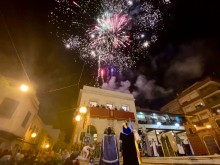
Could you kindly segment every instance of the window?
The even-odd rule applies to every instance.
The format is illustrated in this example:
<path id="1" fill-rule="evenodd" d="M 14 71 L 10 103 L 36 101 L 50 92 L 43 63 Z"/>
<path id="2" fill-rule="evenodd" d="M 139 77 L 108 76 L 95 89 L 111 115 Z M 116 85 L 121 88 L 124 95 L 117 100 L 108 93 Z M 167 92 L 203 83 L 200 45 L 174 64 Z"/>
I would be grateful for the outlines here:
<path id="1" fill-rule="evenodd" d="M 199 120 L 197 116 L 193 117 L 192 117 L 191 121 L 194 122 L 198 122 Z"/>
<path id="2" fill-rule="evenodd" d="M 32 113 L 28 112 L 25 117 L 22 123 L 22 127 L 25 127 L 31 115 L 31 114 Z"/>
<path id="3" fill-rule="evenodd" d="M 106 106 L 108 109 L 112 109 L 113 107 L 113 105 L 111 104 L 106 104 Z"/>
<path id="4" fill-rule="evenodd" d="M 89 104 L 90 107 L 96 107 L 97 106 L 97 102 L 91 101 Z"/>
<path id="5" fill-rule="evenodd" d="M 124 111 L 129 111 L 129 107 L 125 105 L 122 105 L 121 109 Z"/>
<path id="6" fill-rule="evenodd" d="M 10 98 L 5 98 L 1 104 L 0 105 L 0 117 L 4 117 L 5 118 L 10 119 L 15 111 L 19 103 L 19 102 Z"/>
<path id="7" fill-rule="evenodd" d="M 203 112 L 205 113 L 201 113 L 200 116 L 201 119 L 205 119 L 209 118 L 209 116 L 207 112 Z"/>
<path id="8" fill-rule="evenodd" d="M 219 129 L 220 129 L 220 119 L 216 119 L 216 123 Z"/>

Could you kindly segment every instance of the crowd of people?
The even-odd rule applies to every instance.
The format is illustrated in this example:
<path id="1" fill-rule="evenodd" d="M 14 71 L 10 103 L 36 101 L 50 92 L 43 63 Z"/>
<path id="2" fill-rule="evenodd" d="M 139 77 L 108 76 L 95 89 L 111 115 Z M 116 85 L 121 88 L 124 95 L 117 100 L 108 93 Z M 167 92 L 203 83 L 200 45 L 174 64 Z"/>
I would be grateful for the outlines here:
<path id="1" fill-rule="evenodd" d="M 100 144 L 95 142 L 93 146 L 86 144 L 74 144 L 72 147 L 71 151 L 65 150 L 57 152 L 51 149 L 37 151 L 33 150 L 17 150 L 14 154 L 11 150 L 5 149 L 4 150 L 0 148 L 0 165 L 79 165 L 79 161 L 78 161 L 80 157 L 85 160 L 94 159 L 94 158 L 98 158 L 100 154 Z"/>
<path id="2" fill-rule="evenodd" d="M 0 149 L 0 164 L 3 165 L 79 165 L 79 163 L 77 159 L 76 158 L 78 157 L 79 153 L 78 151 L 74 151 L 70 152 L 66 150 L 65 150 L 61 152 L 55 152 L 51 149 L 39 151 L 27 150 L 19 150 L 15 153 L 14 154 L 9 150 L 5 149 L 5 150 Z"/>

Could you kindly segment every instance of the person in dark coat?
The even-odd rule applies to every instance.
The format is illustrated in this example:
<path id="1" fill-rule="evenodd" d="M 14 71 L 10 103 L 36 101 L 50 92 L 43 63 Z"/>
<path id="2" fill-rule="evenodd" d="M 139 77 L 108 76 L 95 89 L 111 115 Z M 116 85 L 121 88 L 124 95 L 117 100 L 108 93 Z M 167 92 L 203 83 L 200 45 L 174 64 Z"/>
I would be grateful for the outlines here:
<path id="1" fill-rule="evenodd" d="M 122 143 L 121 145 L 122 151 L 123 161 L 123 165 L 139 165 L 135 143 L 134 135 L 131 129 L 129 128 L 127 123 L 124 123 L 122 128 L 123 130 L 120 134 L 120 139 Z"/>

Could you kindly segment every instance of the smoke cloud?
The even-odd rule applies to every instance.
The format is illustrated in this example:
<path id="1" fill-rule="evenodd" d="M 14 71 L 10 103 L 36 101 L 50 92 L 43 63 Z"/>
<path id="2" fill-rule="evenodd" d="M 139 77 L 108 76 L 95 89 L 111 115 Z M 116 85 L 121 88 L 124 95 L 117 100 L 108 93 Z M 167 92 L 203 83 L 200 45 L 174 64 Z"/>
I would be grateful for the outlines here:
<path id="1" fill-rule="evenodd" d="M 137 88 L 137 90 L 134 90 L 132 93 L 134 96 L 136 98 L 140 96 L 144 97 L 145 100 L 153 100 L 159 98 L 164 97 L 172 93 L 173 91 L 172 89 L 168 89 L 168 90 L 158 85 L 157 85 L 155 80 L 147 80 L 147 78 L 143 75 L 139 75 L 137 78 L 136 83 L 134 84 Z"/>
<path id="2" fill-rule="evenodd" d="M 108 81 L 110 82 L 103 83 L 102 88 L 104 89 L 122 92 L 125 93 L 131 93 L 136 98 L 141 97 L 145 99 L 143 100 L 153 100 L 155 99 L 164 97 L 172 93 L 173 91 L 172 89 L 168 89 L 168 90 L 158 85 L 157 85 L 155 80 L 147 80 L 147 78 L 143 75 L 138 75 L 138 76 L 135 83 L 132 85 L 136 88 L 135 89 L 131 89 L 131 83 L 129 80 L 123 81 L 122 80 L 119 84 L 116 80 L 116 77 L 110 77 L 112 78 Z"/>
<path id="3" fill-rule="evenodd" d="M 204 59 L 210 52 L 206 45 L 206 44 L 207 43 L 199 41 L 201 42 L 194 42 L 187 44 L 183 44 L 179 49 L 179 51 L 176 57 L 171 62 L 166 72 L 165 73 L 165 77 L 166 81 L 169 85 L 176 86 L 180 86 L 186 82 L 190 80 L 192 80 L 201 77 L 204 72 Z"/>
<path id="4" fill-rule="evenodd" d="M 124 93 L 130 93 L 129 89 L 131 85 L 130 81 L 126 80 L 127 81 L 123 81 L 119 83 L 116 81 L 116 77 L 114 76 L 110 78 L 109 82 L 103 83 L 102 88 L 105 89 L 109 90 L 118 91 Z"/>

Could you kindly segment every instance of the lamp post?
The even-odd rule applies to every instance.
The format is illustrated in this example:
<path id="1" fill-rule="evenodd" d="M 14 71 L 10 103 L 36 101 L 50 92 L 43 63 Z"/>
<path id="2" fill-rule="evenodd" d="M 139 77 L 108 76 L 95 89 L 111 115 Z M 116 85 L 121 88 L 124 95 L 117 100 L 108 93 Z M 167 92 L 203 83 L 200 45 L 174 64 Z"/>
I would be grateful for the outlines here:
<path id="1" fill-rule="evenodd" d="M 78 127 L 77 125 L 76 130 L 75 132 L 77 137 L 76 138 L 76 142 L 78 142 L 78 139 L 80 135 L 79 135 L 82 129 L 83 130 L 84 129 L 85 119 L 87 111 L 87 109 L 84 105 L 83 107 L 80 107 L 78 113 L 75 117 L 75 119 L 78 124 L 77 123 Z M 81 124 L 82 119 L 84 119 L 82 125 L 83 126 L 80 126 Z"/>

